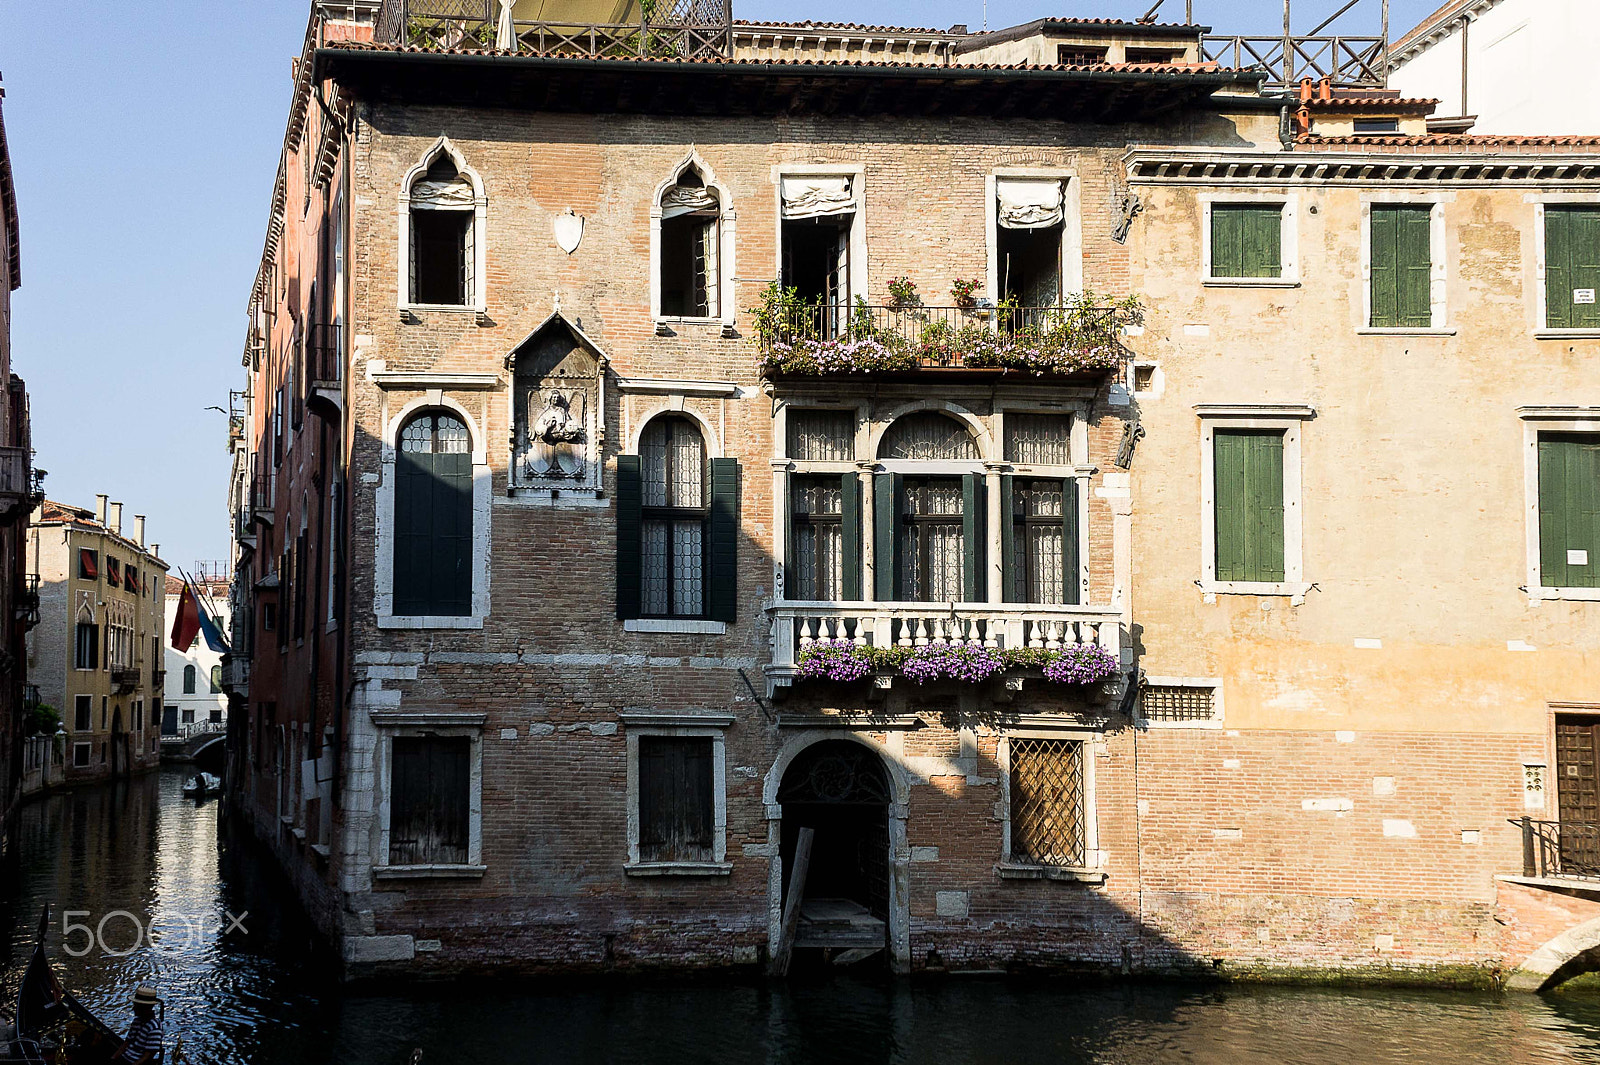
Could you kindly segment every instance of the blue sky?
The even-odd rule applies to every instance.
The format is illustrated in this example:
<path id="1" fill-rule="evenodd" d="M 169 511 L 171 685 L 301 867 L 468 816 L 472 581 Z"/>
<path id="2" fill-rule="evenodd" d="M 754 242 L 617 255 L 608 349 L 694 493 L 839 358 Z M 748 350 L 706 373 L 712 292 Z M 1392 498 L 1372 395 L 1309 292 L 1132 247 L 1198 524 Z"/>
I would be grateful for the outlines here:
<path id="1" fill-rule="evenodd" d="M 259 257 L 290 91 L 290 61 L 303 37 L 310 0 L 77 0 L 69 17 L 46 16 L 40 6 L 9 0 L 0 14 L 0 72 L 6 92 L 5 114 L 22 215 L 22 289 L 15 294 L 14 367 L 31 388 L 38 465 L 50 472 L 46 487 L 53 499 L 86 506 L 102 491 L 149 518 L 150 537 L 177 566 L 228 557 L 226 417 L 206 407 L 228 405 L 228 390 L 241 387 L 245 300 Z M 734 0 L 736 18 L 981 27 L 983 0 L 894 5 L 880 0 Z M 1049 15 L 1137 17 L 1155 0 L 990 0 L 987 20 L 992 29 Z M 1228 33 L 1273 34 L 1282 26 L 1278 0 L 1194 0 L 1196 20 Z M 1437 6 L 1438 0 L 1391 0 L 1395 36 Z M 1376 32 L 1379 0 L 1365 0 L 1335 26 L 1347 33 Z M 1295 0 L 1296 28 L 1306 32 L 1344 0 Z M 1166 0 L 1159 17 L 1181 21 L 1184 0 Z"/>

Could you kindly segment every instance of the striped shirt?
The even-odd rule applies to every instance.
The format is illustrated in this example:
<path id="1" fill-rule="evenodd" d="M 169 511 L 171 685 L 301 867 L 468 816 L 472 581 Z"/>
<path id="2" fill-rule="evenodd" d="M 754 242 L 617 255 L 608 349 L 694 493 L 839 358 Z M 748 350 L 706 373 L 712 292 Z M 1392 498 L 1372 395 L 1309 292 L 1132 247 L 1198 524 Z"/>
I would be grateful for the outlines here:
<path id="1" fill-rule="evenodd" d="M 144 1018 L 136 1018 L 129 1030 L 127 1038 L 127 1045 L 118 1060 L 122 1062 L 139 1062 L 146 1053 L 150 1053 L 152 1062 L 159 1061 L 162 1049 L 163 1032 L 159 1021 L 155 1015 Z"/>

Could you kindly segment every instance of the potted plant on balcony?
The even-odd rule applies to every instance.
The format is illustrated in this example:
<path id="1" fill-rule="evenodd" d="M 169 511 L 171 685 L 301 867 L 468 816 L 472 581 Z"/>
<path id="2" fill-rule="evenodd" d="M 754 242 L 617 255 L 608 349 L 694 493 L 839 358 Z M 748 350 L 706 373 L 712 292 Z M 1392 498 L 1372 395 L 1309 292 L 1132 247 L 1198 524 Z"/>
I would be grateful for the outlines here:
<path id="1" fill-rule="evenodd" d="M 952 281 L 951 290 L 951 296 L 956 306 L 964 311 L 971 311 L 977 307 L 977 298 L 976 293 L 982 283 L 976 278 L 967 279 L 957 278 Z"/>
<path id="2" fill-rule="evenodd" d="M 917 285 L 906 276 L 903 275 L 889 280 L 888 287 L 890 300 L 889 305 L 891 309 L 900 312 L 913 311 L 923 307 L 923 301 L 917 290 Z"/>
<path id="3" fill-rule="evenodd" d="M 977 642 L 930 644 L 915 648 L 859 646 L 847 639 L 818 640 L 800 651 L 797 678 L 848 683 L 864 679 L 870 675 L 900 676 L 920 684 L 943 681 L 977 685 L 1009 672 L 1038 670 L 1039 677 L 1053 684 L 1083 687 L 1104 682 L 1116 674 L 1120 665 L 1116 656 L 1097 644 L 1076 644 L 1058 649 L 1036 648 L 987 648 Z"/>

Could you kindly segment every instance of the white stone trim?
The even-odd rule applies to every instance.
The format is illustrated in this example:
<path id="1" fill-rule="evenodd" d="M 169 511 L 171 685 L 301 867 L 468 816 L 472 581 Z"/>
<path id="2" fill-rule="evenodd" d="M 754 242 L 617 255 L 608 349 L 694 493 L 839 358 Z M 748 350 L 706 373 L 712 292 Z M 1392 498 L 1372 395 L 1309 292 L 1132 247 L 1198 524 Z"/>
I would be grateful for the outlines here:
<path id="1" fill-rule="evenodd" d="M 1447 305 L 1449 251 L 1444 213 L 1445 204 L 1455 200 L 1454 192 L 1396 190 L 1361 192 L 1360 239 L 1360 279 L 1362 295 L 1362 316 L 1356 332 L 1391 335 L 1454 335 L 1448 323 Z M 1392 206 L 1428 206 L 1430 210 L 1430 325 L 1424 329 L 1412 327 L 1377 327 L 1372 325 L 1371 286 L 1371 209 L 1374 204 Z"/>
<path id="2" fill-rule="evenodd" d="M 1525 552 L 1526 563 L 1525 588 L 1531 605 L 1553 600 L 1600 601 L 1600 588 L 1577 587 L 1573 588 L 1547 587 L 1542 585 L 1539 500 L 1538 444 L 1541 433 L 1580 433 L 1600 435 L 1600 407 L 1560 406 L 1521 406 L 1516 409 L 1522 424 L 1524 448 Z"/>
<path id="3" fill-rule="evenodd" d="M 998 167 L 985 176 L 986 291 L 990 300 L 999 301 L 999 291 L 997 178 L 1058 179 L 1063 182 L 1060 288 L 1062 297 L 1082 290 L 1084 281 L 1082 221 L 1082 187 L 1077 168 L 1072 166 L 1049 167 Z"/>
<path id="4" fill-rule="evenodd" d="M 378 629 L 481 629 L 490 609 L 490 551 L 493 497 L 492 480 L 485 444 L 485 435 L 478 422 L 462 404 L 436 390 L 406 403 L 383 422 L 380 479 L 375 491 L 374 582 L 374 615 Z M 445 409 L 463 419 L 471 438 L 473 530 L 471 612 L 466 615 L 432 616 L 397 615 L 393 613 L 394 511 L 396 444 L 399 428 L 417 411 L 433 408 Z"/>
<path id="5" fill-rule="evenodd" d="M 959 466 L 965 472 L 980 472 L 977 468 L 983 461 L 1000 461 L 1000 456 L 995 436 L 983 419 L 964 406 L 946 400 L 920 399 L 900 404 L 884 412 L 870 423 L 868 445 L 864 455 L 876 461 L 886 470 L 935 473 L 944 471 L 932 468 L 938 466 Z M 878 460 L 878 454 L 883 436 L 894 422 L 907 415 L 923 411 L 934 411 L 946 414 L 963 423 L 972 433 L 978 446 L 979 458 L 975 460 L 963 460 L 957 463 L 939 463 L 908 460 Z"/>
<path id="6" fill-rule="evenodd" d="M 1535 291 L 1527 302 L 1534 308 L 1534 332 L 1537 339 L 1572 339 L 1600 337 L 1600 330 L 1556 328 L 1548 324 L 1548 308 L 1546 243 L 1547 239 L 1546 206 L 1586 206 L 1600 208 L 1600 194 L 1566 194 L 1546 193 L 1525 195 L 1524 200 L 1534 206 L 1534 227 L 1533 242 L 1536 254 L 1536 268 L 1531 281 Z"/>
<path id="7" fill-rule="evenodd" d="M 1285 404 L 1202 404 L 1195 407 L 1201 421 L 1200 444 L 1201 499 L 1201 591 L 1206 595 L 1223 594 L 1283 595 L 1301 598 L 1308 589 L 1304 575 L 1303 552 L 1303 500 L 1301 424 L 1315 412 L 1309 406 Z M 1217 581 L 1216 574 L 1216 547 L 1213 434 L 1217 428 L 1282 430 L 1284 437 L 1283 464 L 1284 478 L 1284 580 L 1280 582 Z"/>
<path id="8" fill-rule="evenodd" d="M 477 171 L 468 166 L 463 155 L 446 136 L 440 136 L 402 178 L 398 198 L 398 241 L 397 308 L 402 312 L 411 310 L 487 312 L 486 231 L 487 201 L 483 182 Z M 448 154 L 459 173 L 468 178 L 474 192 L 473 219 L 473 261 L 472 290 L 465 305 L 437 305 L 417 304 L 410 301 L 411 187 L 441 154 Z"/>
<path id="9" fill-rule="evenodd" d="M 1211 719 L 1196 721 L 1171 721 L 1146 719 L 1142 714 L 1143 704 L 1142 698 L 1137 702 L 1138 710 L 1134 719 L 1135 727 L 1145 729 L 1219 729 L 1224 727 L 1226 721 L 1223 684 L 1221 678 L 1188 676 L 1164 676 L 1146 675 L 1144 681 L 1145 687 L 1175 687 L 1208 689 L 1212 692 L 1213 710 Z"/>
<path id="10" fill-rule="evenodd" d="M 653 322 L 718 323 L 731 330 L 735 322 L 736 226 L 736 211 L 731 193 L 697 151 L 691 150 L 654 189 L 649 207 L 650 311 Z M 718 314 L 706 318 L 664 316 L 661 311 L 660 234 L 662 220 L 661 199 L 668 188 L 672 187 L 691 165 L 698 171 L 706 186 L 717 191 L 719 204 Z"/>
<path id="11" fill-rule="evenodd" d="M 865 191 L 866 169 L 863 163 L 843 162 L 828 164 L 779 163 L 770 168 L 774 199 L 774 252 L 773 277 L 782 284 L 783 241 L 782 181 L 784 177 L 817 176 L 849 177 L 854 201 L 849 240 L 849 295 L 845 302 L 852 305 L 857 297 L 871 301 L 869 283 L 870 275 L 867 238 L 868 226 Z"/>
<path id="12" fill-rule="evenodd" d="M 643 618 L 624 619 L 624 631 L 631 632 L 669 634 L 704 634 L 721 635 L 727 632 L 727 622 L 701 619 Z"/>
<path id="13" fill-rule="evenodd" d="M 624 454 L 640 454 L 640 443 L 643 433 L 650 422 L 662 415 L 683 415 L 697 425 L 705 438 L 707 460 L 724 456 L 720 435 L 705 415 L 684 403 L 682 394 L 656 403 L 632 419 L 632 423 L 628 428 Z"/>
<path id="14" fill-rule="evenodd" d="M 698 718 L 686 713 L 671 724 L 649 723 L 662 720 L 655 715 L 635 711 L 619 715 L 625 724 L 627 857 L 623 868 L 626 875 L 725 875 L 731 873 L 731 864 L 727 862 L 726 846 L 727 824 L 725 725 L 707 715 Z M 664 737 L 708 738 L 712 741 L 713 857 L 711 862 L 667 863 L 641 861 L 639 848 L 640 812 L 638 741 L 641 736 Z M 637 723 L 628 722 L 631 716 Z"/>
<path id="15" fill-rule="evenodd" d="M 1291 288 L 1300 286 L 1299 251 L 1299 193 L 1293 191 L 1239 190 L 1226 193 L 1201 193 L 1196 197 L 1202 209 L 1200 242 L 1202 254 L 1201 284 L 1212 287 L 1267 288 Z M 1280 255 L 1281 275 L 1275 278 L 1215 277 L 1212 273 L 1212 208 L 1217 203 L 1251 205 L 1276 204 L 1280 206 Z"/>
<path id="16" fill-rule="evenodd" d="M 728 381 L 628 378 L 618 377 L 616 381 L 616 388 L 620 394 L 675 395 L 707 397 L 739 398 L 742 388 L 735 382 Z"/>
<path id="17" fill-rule="evenodd" d="M 382 369 L 383 362 L 374 360 L 368 363 L 368 376 L 381 390 L 426 391 L 440 389 L 456 391 L 493 390 L 499 388 L 503 381 L 501 375 L 494 373 L 449 373 L 390 371 Z"/>
<path id="18" fill-rule="evenodd" d="M 482 828 L 482 737 L 485 715 L 422 711 L 412 714 L 371 713 L 374 736 L 370 798 L 375 839 L 370 859 L 370 878 L 400 877 L 413 878 L 434 875 L 433 870 L 446 877 L 481 876 L 483 867 Z M 397 736 L 420 736 L 469 737 L 469 827 L 467 861 L 459 865 L 420 866 L 416 865 L 389 866 L 387 860 L 389 851 L 392 790 L 392 741 Z M 360 712 L 353 712 L 352 717 L 361 718 Z"/>
<path id="19" fill-rule="evenodd" d="M 1062 868 L 1084 873 L 1104 871 L 1104 856 L 1099 849 L 1095 763 L 1105 742 L 1103 733 L 1092 729 L 1086 729 L 1076 722 L 1064 722 L 1061 728 L 1044 728 L 1006 729 L 1000 738 L 997 755 L 1001 792 L 1001 799 L 996 812 L 1000 817 L 1002 829 L 1001 851 L 997 863 L 997 870 L 1003 878 L 1022 878 L 1015 875 L 1019 870 Z M 1015 738 L 1071 741 L 1080 743 L 1083 773 L 1083 804 L 1085 835 L 1085 864 L 1080 867 L 1019 866 L 1011 861 L 1011 838 L 1010 741 Z M 1013 874 L 1009 877 L 999 867 L 1004 867 Z"/>

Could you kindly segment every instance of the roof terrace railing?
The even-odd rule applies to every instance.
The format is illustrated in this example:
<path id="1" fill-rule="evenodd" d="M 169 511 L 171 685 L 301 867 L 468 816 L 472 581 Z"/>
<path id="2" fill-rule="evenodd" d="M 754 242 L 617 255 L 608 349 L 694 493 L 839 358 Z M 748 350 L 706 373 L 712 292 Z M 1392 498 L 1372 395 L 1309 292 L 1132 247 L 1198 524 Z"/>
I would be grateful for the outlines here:
<path id="1" fill-rule="evenodd" d="M 1226 68 L 1259 69 L 1268 74 L 1268 86 L 1290 87 L 1305 79 L 1319 81 L 1325 78 L 1341 86 L 1383 87 L 1387 86 L 1388 44 L 1386 38 L 1365 36 L 1298 36 L 1282 37 L 1208 36 L 1202 39 L 1202 58 Z"/>
<path id="2" fill-rule="evenodd" d="M 512 50 L 534 55 L 592 58 L 625 58 L 646 57 L 691 59 L 724 58 L 731 54 L 732 0 L 658 0 L 639 4 L 639 21 L 626 23 L 584 23 L 567 20 L 520 20 L 502 10 L 501 0 L 384 0 L 376 22 L 375 37 L 378 42 L 431 48 Z"/>

